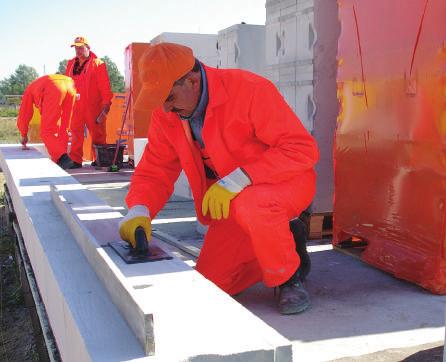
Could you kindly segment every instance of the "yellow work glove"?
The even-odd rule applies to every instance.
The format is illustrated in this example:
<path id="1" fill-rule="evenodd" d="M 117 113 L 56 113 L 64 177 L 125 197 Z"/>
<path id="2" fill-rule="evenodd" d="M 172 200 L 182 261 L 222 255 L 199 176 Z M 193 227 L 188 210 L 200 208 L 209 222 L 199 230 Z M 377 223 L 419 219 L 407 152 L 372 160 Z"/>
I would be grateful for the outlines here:
<path id="1" fill-rule="evenodd" d="M 232 192 L 228 190 L 219 184 L 215 182 L 208 190 L 205 194 L 203 199 L 202 206 L 202 211 L 203 215 L 207 214 L 209 209 L 211 219 L 221 220 L 222 216 L 226 219 L 228 218 L 229 214 L 230 201 L 237 196 L 238 192 Z"/>
<path id="2" fill-rule="evenodd" d="M 151 220 L 150 216 L 149 211 L 145 206 L 141 205 L 137 205 L 130 208 L 126 216 L 120 221 L 119 226 L 119 231 L 121 238 L 125 241 L 129 242 L 134 249 L 136 247 L 135 232 L 138 227 L 142 227 L 146 234 L 147 240 L 151 240 Z"/>
<path id="3" fill-rule="evenodd" d="M 252 183 L 246 173 L 239 168 L 238 168 L 211 186 L 207 191 L 204 196 L 202 204 L 202 212 L 204 216 L 209 212 L 212 219 L 216 220 L 227 219 L 229 215 L 230 202 L 247 186 Z"/>

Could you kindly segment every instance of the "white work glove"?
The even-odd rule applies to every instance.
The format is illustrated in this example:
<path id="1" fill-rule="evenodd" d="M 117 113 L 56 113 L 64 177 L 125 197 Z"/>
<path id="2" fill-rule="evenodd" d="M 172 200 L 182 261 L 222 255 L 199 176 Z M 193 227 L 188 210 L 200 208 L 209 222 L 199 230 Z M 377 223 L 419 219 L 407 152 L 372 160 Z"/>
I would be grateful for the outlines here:
<path id="1" fill-rule="evenodd" d="M 96 124 L 100 124 L 105 120 L 110 109 L 110 105 L 105 105 L 107 106 L 104 106 L 101 112 L 96 119 Z"/>
<path id="2" fill-rule="evenodd" d="M 147 239 L 150 240 L 151 236 L 151 222 L 150 213 L 147 207 L 143 205 L 135 205 L 129 209 L 128 213 L 119 223 L 119 230 L 121 238 L 125 241 L 129 242 L 133 248 L 136 248 L 135 232 L 138 227 L 142 227 L 144 229 Z"/>
<path id="3" fill-rule="evenodd" d="M 202 203 L 202 212 L 205 216 L 209 210 L 211 219 L 221 220 L 222 217 L 226 219 L 229 217 L 230 202 L 234 198 L 246 187 L 251 184 L 249 177 L 239 168 L 238 168 L 221 179 L 210 187 L 205 194 Z"/>

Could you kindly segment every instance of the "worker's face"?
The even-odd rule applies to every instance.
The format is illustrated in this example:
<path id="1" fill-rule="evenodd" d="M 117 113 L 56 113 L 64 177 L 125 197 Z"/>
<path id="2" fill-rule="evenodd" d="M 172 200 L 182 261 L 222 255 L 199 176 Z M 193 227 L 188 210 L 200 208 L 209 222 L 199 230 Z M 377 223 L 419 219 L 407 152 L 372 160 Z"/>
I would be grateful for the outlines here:
<path id="1" fill-rule="evenodd" d="M 84 46 L 75 46 L 75 48 L 76 56 L 80 58 L 85 58 L 89 56 L 89 48 L 87 46 L 83 45 Z"/>
<path id="2" fill-rule="evenodd" d="M 165 112 L 174 112 L 181 116 L 185 117 L 189 117 L 193 112 L 198 104 L 199 98 L 201 94 L 200 83 L 200 72 L 192 72 L 185 79 L 182 84 L 175 84 L 172 88 L 168 96 L 163 104 L 163 108 Z"/>

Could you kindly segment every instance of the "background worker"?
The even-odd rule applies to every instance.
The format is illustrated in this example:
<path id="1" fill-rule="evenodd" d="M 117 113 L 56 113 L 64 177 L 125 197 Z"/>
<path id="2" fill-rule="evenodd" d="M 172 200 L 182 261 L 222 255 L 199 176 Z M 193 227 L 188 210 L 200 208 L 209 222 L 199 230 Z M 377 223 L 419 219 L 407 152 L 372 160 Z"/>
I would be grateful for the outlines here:
<path id="1" fill-rule="evenodd" d="M 70 156 L 75 163 L 76 168 L 82 166 L 84 131 L 86 125 L 92 138 L 92 144 L 106 144 L 106 117 L 109 111 L 113 95 L 111 89 L 106 64 L 91 51 L 87 40 L 83 37 L 76 37 L 71 47 L 75 48 L 76 56 L 67 62 L 66 74 L 74 80 L 77 91 L 77 97 L 73 113 L 73 117 L 71 125 L 71 147 Z"/>
<path id="2" fill-rule="evenodd" d="M 25 149 L 28 141 L 28 136 L 29 124 L 33 116 L 34 111 L 33 104 L 37 107 L 41 113 L 40 132 L 41 139 L 45 145 L 52 160 L 65 169 L 73 168 L 74 164 L 67 154 L 68 136 L 68 131 L 69 127 L 76 95 L 73 79 L 64 75 L 56 74 L 41 77 L 30 83 L 24 92 L 17 120 L 17 126 L 21 135 L 21 143 Z"/>
<path id="3" fill-rule="evenodd" d="M 152 220 L 168 200 L 173 191 L 174 183 L 183 168 L 187 176 L 193 193 L 198 220 L 209 226 L 196 268 L 199 272 L 229 294 L 234 295 L 260 281 L 269 287 L 280 286 L 278 310 L 283 314 L 300 313 L 310 306 L 309 297 L 302 283 L 300 260 L 288 222 L 308 207 L 315 193 L 315 177 L 314 166 L 318 158 L 318 151 L 315 142 L 271 82 L 253 73 L 236 69 L 214 69 L 198 62 L 189 48 L 176 44 L 162 43 L 151 47 L 142 58 L 139 67 L 143 87 L 136 103 L 143 102 L 148 109 L 154 109 L 149 130 L 148 144 L 134 174 L 126 200 L 129 211 L 120 223 L 120 234 L 123 239 L 134 244 L 136 227 L 142 226 L 150 237 Z"/>

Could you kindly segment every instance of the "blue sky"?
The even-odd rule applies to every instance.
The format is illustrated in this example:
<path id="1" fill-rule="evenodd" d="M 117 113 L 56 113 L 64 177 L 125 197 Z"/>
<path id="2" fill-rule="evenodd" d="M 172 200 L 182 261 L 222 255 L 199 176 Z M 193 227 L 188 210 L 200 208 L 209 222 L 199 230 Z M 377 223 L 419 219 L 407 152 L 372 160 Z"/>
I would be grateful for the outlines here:
<path id="1" fill-rule="evenodd" d="M 93 51 L 99 56 L 108 55 L 118 66 L 122 73 L 124 61 L 124 49 L 130 42 L 148 42 L 161 32 L 216 33 L 220 30 L 242 21 L 251 24 L 265 24 L 265 0 L 191 0 L 187 1 L 175 0 L 78 0 L 74 1 L 58 0 L 0 0 L 0 41 L 2 45 L 2 53 L 0 57 L 0 80 L 12 74 L 20 63 L 35 67 L 40 76 L 44 74 L 44 66 L 47 74 L 56 72 L 59 61 L 74 56 L 74 51 L 69 46 L 76 35 L 83 35 L 89 40 Z"/>

